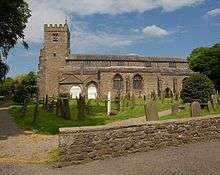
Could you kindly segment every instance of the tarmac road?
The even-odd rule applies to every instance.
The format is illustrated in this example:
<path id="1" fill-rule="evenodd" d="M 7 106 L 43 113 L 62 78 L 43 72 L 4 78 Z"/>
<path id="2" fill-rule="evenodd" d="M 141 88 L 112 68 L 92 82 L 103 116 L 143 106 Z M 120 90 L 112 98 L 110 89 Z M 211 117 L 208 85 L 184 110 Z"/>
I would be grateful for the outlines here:
<path id="1" fill-rule="evenodd" d="M 216 142 L 199 143 L 181 146 L 182 147 L 171 147 L 164 149 L 142 153 L 131 154 L 130 156 L 122 157 L 106 160 L 92 162 L 84 165 L 79 165 L 70 167 L 58 168 L 53 168 L 48 165 L 44 164 L 39 165 L 33 164 L 24 164 L 20 165 L 0 163 L 0 175 L 220 175 L 220 141 L 214 141 Z"/>

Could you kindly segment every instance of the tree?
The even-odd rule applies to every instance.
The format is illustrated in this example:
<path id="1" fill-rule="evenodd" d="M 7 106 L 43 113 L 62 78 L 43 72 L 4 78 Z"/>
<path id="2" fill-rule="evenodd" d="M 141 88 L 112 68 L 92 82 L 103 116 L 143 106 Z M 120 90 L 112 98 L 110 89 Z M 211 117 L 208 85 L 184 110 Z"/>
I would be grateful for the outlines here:
<path id="1" fill-rule="evenodd" d="M 214 94 L 214 86 L 212 82 L 206 75 L 198 73 L 193 73 L 188 79 L 184 81 L 182 90 L 180 95 L 184 103 L 192 103 L 193 101 L 197 101 L 201 103 L 207 103 L 210 99 L 211 101 L 211 95 Z"/>
<path id="2" fill-rule="evenodd" d="M 36 86 L 37 82 L 37 78 L 36 74 L 32 71 L 30 72 L 25 76 L 24 75 L 22 82 L 21 80 L 21 84 L 25 86 L 27 90 L 31 97 L 33 97 L 34 93 L 35 95 L 37 91 L 37 84 Z"/>
<path id="3" fill-rule="evenodd" d="M 25 100 L 30 98 L 30 96 L 27 89 L 24 85 L 19 85 L 15 91 L 14 98 L 13 96 L 13 101 L 19 104 L 24 104 Z"/>
<path id="4" fill-rule="evenodd" d="M 7 57 L 9 50 L 15 46 L 18 40 L 22 40 L 22 43 L 25 48 L 29 48 L 27 44 L 24 40 L 24 30 L 28 21 L 28 18 L 31 16 L 30 11 L 28 5 L 25 1 L 26 0 L 1 0 L 0 3 L 0 51 L 2 51 L 4 57 Z"/>
<path id="5" fill-rule="evenodd" d="M 0 83 L 2 83 L 2 81 L 5 77 L 9 70 L 9 68 L 7 64 L 3 62 L 1 58 L 0 59 Z"/>
<path id="6" fill-rule="evenodd" d="M 8 77 L 4 82 L 0 84 L 0 96 L 5 96 L 10 98 L 11 96 L 12 98 L 14 87 L 14 81 L 13 79 Z"/>
<path id="7" fill-rule="evenodd" d="M 215 89 L 220 90 L 220 42 L 212 47 L 205 47 L 194 49 L 188 59 L 190 66 L 190 67 L 194 72 L 198 72 L 202 73 L 206 75 L 212 80 L 215 85 Z"/>

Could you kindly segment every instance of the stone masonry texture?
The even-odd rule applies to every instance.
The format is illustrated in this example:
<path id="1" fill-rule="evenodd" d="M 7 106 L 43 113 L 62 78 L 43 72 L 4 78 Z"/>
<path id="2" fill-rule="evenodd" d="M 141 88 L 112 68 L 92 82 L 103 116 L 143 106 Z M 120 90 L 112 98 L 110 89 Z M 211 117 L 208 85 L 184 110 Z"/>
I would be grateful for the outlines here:
<path id="1" fill-rule="evenodd" d="M 220 139 L 220 116 L 204 117 L 184 119 L 180 120 L 160 121 L 148 122 L 145 124 L 140 125 L 118 126 L 103 126 L 93 127 L 71 128 L 60 128 L 59 141 L 60 162 L 62 166 L 78 164 L 89 162 L 95 160 L 99 160 L 116 157 L 138 152 L 143 152 L 169 146 L 176 146 L 187 143 L 205 141 L 215 139 Z"/>

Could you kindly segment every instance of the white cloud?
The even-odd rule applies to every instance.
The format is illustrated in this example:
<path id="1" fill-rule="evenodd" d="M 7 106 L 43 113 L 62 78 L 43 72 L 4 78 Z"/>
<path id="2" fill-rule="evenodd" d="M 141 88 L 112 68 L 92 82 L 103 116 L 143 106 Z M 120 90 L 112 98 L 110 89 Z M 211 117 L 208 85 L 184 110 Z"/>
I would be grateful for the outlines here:
<path id="1" fill-rule="evenodd" d="M 216 8 L 216 9 L 211 10 L 206 13 L 206 16 L 214 17 L 215 16 L 220 16 L 220 8 Z"/>
<path id="2" fill-rule="evenodd" d="M 32 12 L 32 16 L 27 27 L 25 31 L 26 37 L 29 42 L 33 42 L 38 43 L 42 41 L 43 35 L 43 23 L 63 23 L 65 19 L 69 20 L 76 15 L 85 15 L 102 14 L 106 14 L 113 15 L 120 14 L 128 12 L 135 12 L 133 11 L 142 12 L 160 8 L 167 12 L 173 11 L 181 8 L 187 6 L 193 6 L 206 0 L 27 0 L 31 8 Z M 103 35 L 99 37 L 100 40 L 105 36 L 107 41 L 108 36 Z M 92 37 L 98 36 L 93 33 L 90 33 Z"/>
<path id="3" fill-rule="evenodd" d="M 98 48 L 99 49 L 118 48 L 122 48 L 130 45 L 144 37 L 139 35 L 141 34 L 140 33 L 130 34 L 131 33 L 116 34 L 111 31 L 107 30 L 97 31 L 91 31 L 90 28 L 87 23 L 81 22 L 76 22 L 75 20 L 74 25 L 72 25 L 71 39 L 72 43 L 72 48 L 73 52 L 91 52 L 89 51 L 96 52 Z"/>
<path id="4" fill-rule="evenodd" d="M 170 34 L 171 33 L 166 30 L 155 25 L 151 25 L 153 26 L 146 26 L 143 30 L 143 34 L 144 32 L 145 36 L 150 37 L 160 37 L 158 38 L 164 37 Z"/>

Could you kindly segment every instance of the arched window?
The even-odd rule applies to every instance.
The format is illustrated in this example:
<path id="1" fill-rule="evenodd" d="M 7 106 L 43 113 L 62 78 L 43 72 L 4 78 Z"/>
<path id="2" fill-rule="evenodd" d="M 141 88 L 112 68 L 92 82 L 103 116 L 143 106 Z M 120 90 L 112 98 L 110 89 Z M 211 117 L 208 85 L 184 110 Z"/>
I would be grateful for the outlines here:
<path id="1" fill-rule="evenodd" d="M 142 77 L 139 75 L 135 75 L 133 79 L 133 89 L 142 89 L 142 84 L 143 86 L 142 81 Z"/>
<path id="2" fill-rule="evenodd" d="M 96 99 L 97 97 L 98 92 L 97 91 L 97 83 L 92 81 L 93 82 L 88 83 L 87 86 L 87 95 L 88 99 Z"/>
<path id="3" fill-rule="evenodd" d="M 77 85 L 73 86 L 70 90 L 70 94 L 71 98 L 75 99 L 78 98 L 79 98 L 79 97 L 82 92 L 81 88 L 78 86 Z"/>
<path id="4" fill-rule="evenodd" d="M 121 75 L 117 74 L 116 74 L 113 79 L 113 88 L 117 90 L 121 90 L 123 87 L 123 79 Z"/>

